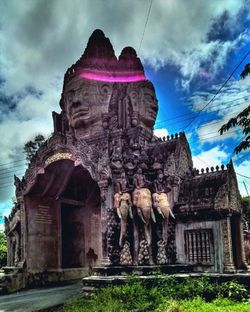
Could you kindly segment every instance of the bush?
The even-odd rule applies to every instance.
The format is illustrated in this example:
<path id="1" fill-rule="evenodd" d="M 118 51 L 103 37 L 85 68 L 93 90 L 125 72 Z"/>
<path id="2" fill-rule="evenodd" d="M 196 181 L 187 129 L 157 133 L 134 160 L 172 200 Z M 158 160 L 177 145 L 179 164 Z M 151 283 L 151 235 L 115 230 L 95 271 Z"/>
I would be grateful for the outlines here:
<path id="1" fill-rule="evenodd" d="M 213 312 L 250 311 L 250 304 L 237 304 L 231 300 L 241 301 L 247 297 L 247 291 L 244 286 L 234 281 L 223 283 L 220 285 L 216 283 L 211 283 L 208 277 L 196 278 L 187 278 L 180 282 L 172 276 L 163 276 L 158 277 L 155 282 L 141 281 L 135 277 L 130 277 L 127 284 L 120 286 L 114 286 L 101 289 L 89 299 L 78 298 L 66 304 L 63 308 L 62 312 L 150 312 L 154 311 L 161 312 Z M 235 310 L 231 310 L 231 305 L 234 305 Z M 211 304 L 207 303 L 208 300 Z M 228 308 L 230 305 L 230 311 Z"/>
<path id="2" fill-rule="evenodd" d="M 0 268 L 4 266 L 6 266 L 7 260 L 7 243 L 5 233 L 2 231 L 0 231 Z"/>
<path id="3" fill-rule="evenodd" d="M 220 285 L 220 289 L 219 294 L 221 297 L 228 298 L 235 301 L 242 301 L 242 300 L 247 298 L 248 296 L 248 292 L 244 285 L 241 284 L 235 281 L 229 281 Z"/>

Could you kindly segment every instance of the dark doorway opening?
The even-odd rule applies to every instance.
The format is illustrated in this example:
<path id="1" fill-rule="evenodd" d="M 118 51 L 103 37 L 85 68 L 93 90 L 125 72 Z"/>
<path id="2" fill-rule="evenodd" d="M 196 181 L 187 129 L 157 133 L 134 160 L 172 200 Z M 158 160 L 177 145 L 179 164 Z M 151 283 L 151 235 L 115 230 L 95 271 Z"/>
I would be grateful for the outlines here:
<path id="1" fill-rule="evenodd" d="M 231 230 L 232 242 L 233 258 L 234 264 L 237 270 L 238 269 L 243 267 L 242 254 L 241 232 L 241 220 L 240 216 L 236 215 L 233 215 L 231 218 Z"/>
<path id="2" fill-rule="evenodd" d="M 61 208 L 61 217 L 62 239 L 62 268 L 72 268 L 83 267 L 85 263 L 84 262 L 85 252 L 84 229 L 84 225 L 82 221 L 83 219 L 83 207 L 76 205 L 62 203 Z"/>

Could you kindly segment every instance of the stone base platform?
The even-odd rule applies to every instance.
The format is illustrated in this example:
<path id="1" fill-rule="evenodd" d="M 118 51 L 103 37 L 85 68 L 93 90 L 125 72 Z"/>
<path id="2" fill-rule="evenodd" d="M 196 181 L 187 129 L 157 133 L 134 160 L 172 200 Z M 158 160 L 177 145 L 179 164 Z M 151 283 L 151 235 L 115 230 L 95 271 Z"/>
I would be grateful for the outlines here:
<path id="1" fill-rule="evenodd" d="M 92 270 L 92 275 L 105 276 L 120 276 L 124 275 L 125 276 L 131 274 L 137 275 L 141 275 L 164 274 L 185 273 L 193 272 L 194 270 L 193 265 L 188 265 L 175 264 L 171 265 L 162 265 L 140 266 L 111 266 L 93 267 Z"/>
<path id="2" fill-rule="evenodd" d="M 82 288 L 84 296 L 89 296 L 95 291 L 103 287 L 111 286 L 120 285 L 124 284 L 132 280 L 129 278 L 130 274 L 136 275 L 136 280 L 151 282 L 166 278 L 166 275 L 173 276 L 181 282 L 186 278 L 191 278 L 208 277 L 212 282 L 216 282 L 220 283 L 232 280 L 237 281 L 243 284 L 250 290 L 250 271 L 245 272 L 231 273 L 233 274 L 210 273 L 180 272 L 187 270 L 189 266 L 168 265 L 166 266 L 162 266 L 159 268 L 158 266 L 130 267 L 99 267 L 93 269 L 93 275 L 86 277 L 82 279 Z M 179 270 L 179 272 L 174 272 L 174 270 L 177 271 Z"/>
<path id="3" fill-rule="evenodd" d="M 28 272 L 23 269 L 12 267 L 4 267 L 4 273 L 0 273 L 0 295 L 5 294 L 12 293 L 22 289 L 34 288 L 50 286 L 55 286 L 67 284 L 81 279 L 82 278 L 89 275 L 89 271 L 88 268 L 78 268 L 58 269 L 50 270 L 43 272 Z"/>

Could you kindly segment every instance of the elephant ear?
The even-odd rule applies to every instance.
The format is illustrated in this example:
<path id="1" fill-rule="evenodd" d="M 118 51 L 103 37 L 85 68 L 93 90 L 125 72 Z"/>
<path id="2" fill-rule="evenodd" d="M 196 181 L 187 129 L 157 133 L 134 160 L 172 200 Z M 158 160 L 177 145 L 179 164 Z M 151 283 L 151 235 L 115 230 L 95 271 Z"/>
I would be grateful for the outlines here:
<path id="1" fill-rule="evenodd" d="M 137 206 L 137 205 L 139 194 L 137 190 L 136 189 L 133 193 L 133 205 L 136 206 Z"/>

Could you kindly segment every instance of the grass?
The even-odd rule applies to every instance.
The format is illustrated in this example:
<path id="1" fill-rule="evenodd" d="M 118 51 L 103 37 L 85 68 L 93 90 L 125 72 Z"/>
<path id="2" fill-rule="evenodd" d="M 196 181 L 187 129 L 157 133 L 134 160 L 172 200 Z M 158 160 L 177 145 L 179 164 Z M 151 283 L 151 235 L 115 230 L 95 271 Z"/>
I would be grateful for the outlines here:
<path id="1" fill-rule="evenodd" d="M 135 278 L 129 279 L 128 283 L 124 285 L 107 287 L 99 290 L 90 298 L 79 297 L 69 301 L 58 311 L 62 312 L 153 312 L 151 311 L 161 312 L 250 312 L 250 301 L 248 297 L 248 292 L 244 286 L 234 281 L 219 284 L 210 282 L 208 278 L 186 279 L 181 283 L 171 276 L 167 276 L 164 278 L 160 278 L 154 283 L 142 282 Z"/>

